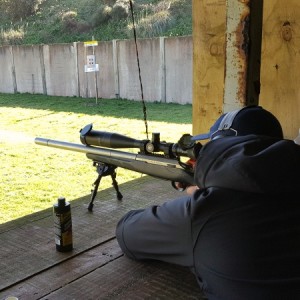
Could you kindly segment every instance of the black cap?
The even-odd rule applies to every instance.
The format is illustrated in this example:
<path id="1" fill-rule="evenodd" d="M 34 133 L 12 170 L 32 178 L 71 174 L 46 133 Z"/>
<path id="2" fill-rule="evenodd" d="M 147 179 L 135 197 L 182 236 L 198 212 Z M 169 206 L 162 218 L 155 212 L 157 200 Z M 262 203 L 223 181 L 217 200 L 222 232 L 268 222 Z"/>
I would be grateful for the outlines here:
<path id="1" fill-rule="evenodd" d="M 210 129 L 209 133 L 196 135 L 191 139 L 196 140 L 213 139 L 217 137 L 232 136 L 240 136 L 252 134 L 268 136 L 278 138 L 283 138 L 283 133 L 282 128 L 277 118 L 273 114 L 259 106 L 249 106 L 241 109 L 226 113 L 220 116 Z"/>

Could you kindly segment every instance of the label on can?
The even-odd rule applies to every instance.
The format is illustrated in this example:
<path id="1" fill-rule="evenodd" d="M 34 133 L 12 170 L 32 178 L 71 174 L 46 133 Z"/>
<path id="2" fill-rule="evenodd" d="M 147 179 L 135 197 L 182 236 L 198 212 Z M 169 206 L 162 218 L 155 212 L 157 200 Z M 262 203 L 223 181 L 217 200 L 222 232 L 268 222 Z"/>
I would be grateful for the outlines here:
<path id="1" fill-rule="evenodd" d="M 69 211 L 62 214 L 55 213 L 54 221 L 55 233 L 55 240 L 56 244 L 63 247 L 66 246 L 72 245 L 72 227 L 71 212 Z"/>

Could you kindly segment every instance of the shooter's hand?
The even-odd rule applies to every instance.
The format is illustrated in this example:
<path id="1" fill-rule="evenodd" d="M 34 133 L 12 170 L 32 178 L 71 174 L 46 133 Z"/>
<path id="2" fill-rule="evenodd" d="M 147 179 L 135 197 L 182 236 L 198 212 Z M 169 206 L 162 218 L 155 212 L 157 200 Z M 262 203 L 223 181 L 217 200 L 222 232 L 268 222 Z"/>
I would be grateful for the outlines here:
<path id="1" fill-rule="evenodd" d="M 179 191 L 186 191 L 186 193 L 190 195 L 194 193 L 199 187 L 197 186 L 185 184 L 186 183 L 175 182 L 173 186 L 175 186 L 173 187 Z M 196 160 L 192 159 L 190 159 L 185 163 L 189 165 L 194 169 L 195 168 Z"/>
<path id="2" fill-rule="evenodd" d="M 186 193 L 190 195 L 194 193 L 195 191 L 199 189 L 199 187 L 194 185 L 188 185 L 183 183 L 175 182 L 174 185 L 175 189 L 177 189 L 179 191 L 186 191 Z"/>

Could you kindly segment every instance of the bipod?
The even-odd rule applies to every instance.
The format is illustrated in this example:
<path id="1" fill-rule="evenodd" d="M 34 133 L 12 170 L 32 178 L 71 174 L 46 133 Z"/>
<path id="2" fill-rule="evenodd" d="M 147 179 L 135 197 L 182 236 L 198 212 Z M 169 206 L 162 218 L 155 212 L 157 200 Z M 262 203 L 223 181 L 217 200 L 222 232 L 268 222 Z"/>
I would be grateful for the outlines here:
<path id="1" fill-rule="evenodd" d="M 95 166 L 98 174 L 97 178 L 93 184 L 93 188 L 91 191 L 91 200 L 87 209 L 92 212 L 94 204 L 93 203 L 98 191 L 98 190 L 102 177 L 111 175 L 112 180 L 112 184 L 116 191 L 118 200 L 122 200 L 123 196 L 120 192 L 119 189 L 118 184 L 116 180 L 116 174 L 115 170 L 117 167 L 113 165 L 108 164 L 99 162 L 93 162 L 93 166 Z"/>

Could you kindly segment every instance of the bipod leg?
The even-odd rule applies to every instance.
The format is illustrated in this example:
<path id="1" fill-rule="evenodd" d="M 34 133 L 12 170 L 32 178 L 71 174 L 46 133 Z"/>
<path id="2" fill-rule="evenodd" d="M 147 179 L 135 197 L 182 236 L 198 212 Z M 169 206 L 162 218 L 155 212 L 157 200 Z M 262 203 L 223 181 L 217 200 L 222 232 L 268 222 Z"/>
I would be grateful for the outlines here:
<path id="1" fill-rule="evenodd" d="M 93 203 L 98 191 L 98 189 L 102 176 L 100 173 L 97 178 L 93 184 L 93 189 L 91 190 L 91 194 L 92 193 L 90 202 L 88 206 L 88 210 L 91 212 L 93 209 L 94 204 Z"/>
<path id="2" fill-rule="evenodd" d="M 103 176 L 107 176 L 107 173 L 109 169 L 109 166 L 104 163 L 95 162 L 94 160 L 93 164 L 96 168 L 97 174 L 98 172 L 98 176 L 97 178 L 93 184 L 93 189 L 91 190 L 91 194 L 92 193 L 90 202 L 88 206 L 88 210 L 91 212 L 93 209 L 94 204 L 93 203 L 95 198 L 97 194 L 100 183 L 101 180 Z"/>
<path id="3" fill-rule="evenodd" d="M 103 176 L 107 176 L 110 175 L 112 179 L 113 186 L 115 189 L 117 193 L 117 200 L 121 200 L 123 197 L 119 190 L 118 184 L 116 180 L 116 174 L 115 169 L 117 168 L 116 166 L 94 161 L 93 165 L 95 166 L 98 174 L 99 174 L 97 178 L 93 184 L 93 188 L 91 191 L 92 193 L 90 202 L 88 206 L 88 210 L 91 212 L 93 209 L 94 204 L 93 203 L 95 198 L 97 194 L 100 183 L 101 180 Z"/>
<path id="4" fill-rule="evenodd" d="M 118 200 L 122 200 L 123 196 L 120 192 L 119 189 L 118 184 L 116 180 L 116 173 L 114 170 L 111 175 L 113 187 L 115 188 L 117 194 L 117 198 Z"/>

